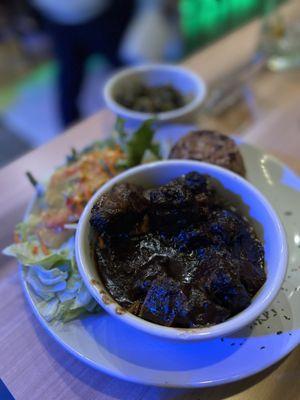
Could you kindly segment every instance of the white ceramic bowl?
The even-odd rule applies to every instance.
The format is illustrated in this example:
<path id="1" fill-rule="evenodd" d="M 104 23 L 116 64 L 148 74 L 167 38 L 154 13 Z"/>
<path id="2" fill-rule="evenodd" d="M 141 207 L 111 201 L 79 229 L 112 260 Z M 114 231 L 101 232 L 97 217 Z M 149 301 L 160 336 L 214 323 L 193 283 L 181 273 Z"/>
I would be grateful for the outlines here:
<path id="1" fill-rule="evenodd" d="M 113 316 L 120 319 L 138 329 L 165 338 L 181 340 L 198 340 L 224 336 L 240 329 L 252 322 L 267 308 L 277 295 L 284 279 L 287 265 L 287 245 L 284 230 L 278 217 L 270 204 L 260 192 L 251 184 L 239 176 L 226 169 L 206 163 L 186 160 L 172 160 L 152 163 L 139 166 L 128 170 L 112 179 L 100 188 L 91 199 L 81 215 L 76 234 L 76 257 L 81 275 L 87 287 L 98 303 Z M 125 182 L 131 182 L 150 187 L 166 183 L 172 179 L 191 171 L 195 171 L 206 174 L 213 178 L 225 196 L 244 213 L 248 216 L 256 228 L 256 232 L 264 243 L 267 279 L 263 286 L 253 299 L 249 307 L 227 321 L 210 327 L 189 329 L 164 327 L 144 320 L 127 312 L 123 312 L 121 308 L 111 297 L 100 280 L 97 272 L 89 242 L 90 232 L 89 218 L 91 210 L 98 197 L 118 183 Z"/>
<path id="2" fill-rule="evenodd" d="M 190 121 L 193 117 L 206 96 L 206 86 L 203 80 L 197 75 L 188 69 L 183 67 L 165 64 L 151 64 L 142 66 L 126 68 L 115 74 L 107 82 L 104 88 L 104 98 L 107 106 L 116 114 L 130 121 L 143 121 L 153 117 L 158 121 Z M 186 105 L 173 111 L 163 112 L 155 114 L 135 111 L 126 108 L 116 101 L 116 94 L 123 90 L 124 84 L 127 88 L 129 80 L 138 80 L 151 86 L 166 84 L 170 84 L 178 90 L 189 99 Z"/>

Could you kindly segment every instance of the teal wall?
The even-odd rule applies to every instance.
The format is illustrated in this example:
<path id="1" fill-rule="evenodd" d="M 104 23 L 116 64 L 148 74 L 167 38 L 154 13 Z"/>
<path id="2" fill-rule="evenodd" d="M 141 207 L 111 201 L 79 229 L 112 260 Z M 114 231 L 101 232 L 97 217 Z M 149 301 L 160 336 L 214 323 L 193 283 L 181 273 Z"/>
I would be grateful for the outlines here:
<path id="1" fill-rule="evenodd" d="M 179 5 L 182 31 L 186 42 L 187 49 L 190 50 L 205 44 L 225 34 L 250 20 L 258 15 L 262 15 L 284 0 L 180 0 Z"/>

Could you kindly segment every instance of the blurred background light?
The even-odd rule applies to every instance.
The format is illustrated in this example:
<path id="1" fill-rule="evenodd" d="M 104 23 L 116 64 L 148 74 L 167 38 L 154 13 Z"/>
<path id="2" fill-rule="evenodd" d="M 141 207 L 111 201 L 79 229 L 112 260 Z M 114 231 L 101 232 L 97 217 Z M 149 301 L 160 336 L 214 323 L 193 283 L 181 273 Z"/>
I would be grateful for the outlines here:
<path id="1" fill-rule="evenodd" d="M 0 166 L 10 161 L 27 151 L 48 141 L 64 129 L 58 107 L 58 100 L 60 93 L 57 83 L 58 62 L 54 54 L 51 38 L 43 23 L 43 18 L 38 8 L 34 8 L 32 4 L 46 2 L 42 0 L 1 0 L 0 5 Z M 120 46 L 124 63 L 141 63 L 147 61 L 170 62 L 178 62 L 192 51 L 196 50 L 231 31 L 252 18 L 263 13 L 279 4 L 283 0 L 157 0 L 153 1 L 143 0 L 136 0 L 133 12 L 133 16 L 123 40 Z M 92 114 L 104 105 L 100 95 L 104 82 L 112 71 L 112 67 L 104 55 L 100 53 L 90 58 L 86 66 L 85 77 L 78 100 L 81 118 Z M 126 8 L 127 1 L 122 2 Z M 130 40 L 129 31 L 133 33 Z M 118 12 L 123 12 L 122 6 Z"/>

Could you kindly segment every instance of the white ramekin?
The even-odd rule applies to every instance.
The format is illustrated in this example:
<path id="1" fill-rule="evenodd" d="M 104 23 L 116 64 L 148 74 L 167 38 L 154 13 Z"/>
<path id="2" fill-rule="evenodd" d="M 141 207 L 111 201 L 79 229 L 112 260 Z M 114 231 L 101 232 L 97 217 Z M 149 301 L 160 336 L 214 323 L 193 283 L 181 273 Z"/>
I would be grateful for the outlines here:
<path id="1" fill-rule="evenodd" d="M 253 321 L 267 308 L 277 295 L 284 279 L 287 265 L 287 247 L 285 235 L 282 225 L 274 209 L 266 199 L 254 186 L 244 179 L 230 171 L 220 167 L 206 163 L 186 160 L 171 160 L 146 164 L 130 169 L 113 178 L 100 188 L 89 201 L 81 216 L 76 233 L 76 257 L 80 273 L 88 289 L 99 304 L 115 318 L 119 318 L 130 325 L 147 333 L 170 339 L 185 340 L 199 340 L 225 336 L 241 329 Z M 267 278 L 265 283 L 247 308 L 235 316 L 222 323 L 210 327 L 189 329 L 166 327 L 149 322 L 122 310 L 120 306 L 113 300 L 102 283 L 96 268 L 89 241 L 90 233 L 89 221 L 91 210 L 98 197 L 118 183 L 125 182 L 131 182 L 150 187 L 164 184 L 174 178 L 192 171 L 196 171 L 208 175 L 213 178 L 225 195 L 247 215 L 255 226 L 257 232 L 264 244 Z"/>
<path id="2" fill-rule="evenodd" d="M 204 99 L 206 94 L 206 86 L 203 80 L 197 75 L 188 69 L 180 66 L 164 64 L 152 64 L 141 66 L 126 68 L 115 74 L 108 80 L 104 88 L 104 97 L 107 107 L 113 111 L 117 115 L 122 117 L 131 122 L 140 122 L 154 117 L 158 121 L 178 121 L 190 121 L 196 113 Z M 189 98 L 187 104 L 180 108 L 171 111 L 154 114 L 150 113 L 134 111 L 126 108 L 116 101 L 116 94 L 124 89 L 122 87 L 128 87 L 128 81 L 137 79 L 149 85 L 155 85 L 170 84 L 180 91 L 181 93 Z"/>

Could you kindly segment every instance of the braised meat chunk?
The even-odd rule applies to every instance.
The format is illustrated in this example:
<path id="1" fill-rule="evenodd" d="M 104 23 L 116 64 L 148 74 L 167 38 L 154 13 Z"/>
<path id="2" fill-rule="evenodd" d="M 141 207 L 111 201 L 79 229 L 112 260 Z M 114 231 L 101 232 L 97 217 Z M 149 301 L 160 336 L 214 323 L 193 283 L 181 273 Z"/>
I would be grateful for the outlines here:
<path id="1" fill-rule="evenodd" d="M 137 223 L 142 221 L 145 212 L 147 207 L 147 201 L 143 194 L 142 188 L 133 184 L 127 183 L 117 185 L 100 197 L 99 199 L 93 207 L 91 214 L 90 222 L 94 229 L 101 235 L 108 235 L 129 233 L 135 229 Z"/>
<path id="2" fill-rule="evenodd" d="M 201 326 L 205 326 L 220 323 L 230 317 L 230 312 L 226 309 L 224 307 L 220 306 L 209 298 L 204 290 L 200 289 L 201 288 L 192 287 L 188 297 L 188 299 L 181 311 L 176 317 L 175 321 L 179 326 L 192 328 Z"/>
<path id="3" fill-rule="evenodd" d="M 241 282 L 239 278 L 238 270 L 231 269 L 231 265 L 228 263 L 223 263 L 223 265 L 219 265 L 218 267 L 213 269 L 210 273 L 206 275 L 206 280 L 204 283 L 204 287 L 209 296 L 214 299 L 216 303 L 222 305 L 234 314 L 246 308 L 251 302 L 251 298 L 249 294 Z"/>
<path id="4" fill-rule="evenodd" d="M 139 316 L 147 320 L 161 325 L 170 326 L 173 324 L 174 320 L 183 308 L 186 301 L 186 297 L 180 287 L 180 283 L 175 281 L 171 278 L 165 277 L 160 277 L 153 281 L 148 291 L 140 311 Z"/>
<path id="5" fill-rule="evenodd" d="M 170 327 L 193 328 L 218 324 L 235 315 L 249 306 L 253 297 L 264 284 L 266 277 L 264 267 L 264 249 L 249 221 L 226 202 L 216 190 L 210 177 L 192 172 L 158 187 L 147 189 L 131 184 L 122 184 L 114 187 L 99 198 L 91 212 L 90 223 L 94 233 L 92 243 L 96 262 L 100 277 L 112 297 L 127 311 L 150 322 Z"/>
<path id="6" fill-rule="evenodd" d="M 150 223 L 153 229 L 170 231 L 175 231 L 190 224 L 195 218 L 200 219 L 204 219 L 208 217 L 208 205 L 211 200 L 212 194 L 207 177 L 193 172 L 181 177 L 173 180 L 167 184 L 148 191 L 150 203 L 149 215 L 150 219 Z"/>

